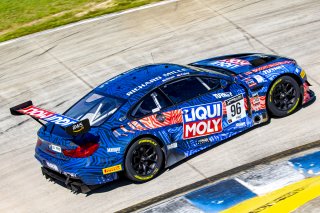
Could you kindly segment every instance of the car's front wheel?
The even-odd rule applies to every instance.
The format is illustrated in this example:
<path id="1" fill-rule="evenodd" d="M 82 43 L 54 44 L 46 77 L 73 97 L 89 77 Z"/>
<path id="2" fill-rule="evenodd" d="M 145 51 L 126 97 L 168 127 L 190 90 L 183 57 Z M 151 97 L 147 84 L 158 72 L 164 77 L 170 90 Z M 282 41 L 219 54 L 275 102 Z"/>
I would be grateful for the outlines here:
<path id="1" fill-rule="evenodd" d="M 289 76 L 283 76 L 274 81 L 276 82 L 272 84 L 271 88 L 268 93 L 267 102 L 268 109 L 274 117 L 284 117 L 291 114 L 296 111 L 299 105 L 300 101 L 300 97 L 301 95 L 299 86 L 295 79 Z"/>
<path id="2" fill-rule="evenodd" d="M 136 182 L 146 182 L 156 177 L 159 173 L 162 165 L 163 159 L 163 153 L 159 143 L 155 140 L 151 138 L 142 138 L 135 141 L 130 147 L 127 153 L 125 160 L 125 173 L 128 178 Z"/>

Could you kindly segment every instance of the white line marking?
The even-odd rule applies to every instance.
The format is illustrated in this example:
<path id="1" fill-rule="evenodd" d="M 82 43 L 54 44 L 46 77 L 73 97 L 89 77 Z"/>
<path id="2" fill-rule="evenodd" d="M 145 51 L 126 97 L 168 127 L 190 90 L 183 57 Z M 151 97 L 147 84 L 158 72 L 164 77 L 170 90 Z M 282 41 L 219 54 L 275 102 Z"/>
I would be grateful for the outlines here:
<path id="1" fill-rule="evenodd" d="M 142 10 L 151 8 L 168 4 L 180 1 L 181 0 L 166 0 L 156 3 L 148 4 L 143 6 L 126 10 L 109 14 L 103 15 L 98 17 L 87 19 L 73 23 L 61 26 L 51 29 L 46 30 L 32 34 L 13 39 L 6 41 L 0 43 L 0 46 L 2 46 L 13 43 L 19 41 L 30 39 L 38 36 L 48 34 L 66 29 L 85 24 L 101 20 L 119 16 L 130 13 Z"/>

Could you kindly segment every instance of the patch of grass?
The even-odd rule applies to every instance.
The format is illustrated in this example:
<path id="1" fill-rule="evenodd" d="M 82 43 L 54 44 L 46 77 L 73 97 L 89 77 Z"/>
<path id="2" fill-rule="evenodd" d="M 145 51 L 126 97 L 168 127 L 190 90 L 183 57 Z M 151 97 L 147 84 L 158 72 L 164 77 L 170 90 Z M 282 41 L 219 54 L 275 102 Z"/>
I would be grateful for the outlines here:
<path id="1" fill-rule="evenodd" d="M 75 22 L 85 19 L 120 11 L 144 5 L 150 3 L 161 1 L 162 0 L 0 0 L 0 42 L 48 29 Z"/>

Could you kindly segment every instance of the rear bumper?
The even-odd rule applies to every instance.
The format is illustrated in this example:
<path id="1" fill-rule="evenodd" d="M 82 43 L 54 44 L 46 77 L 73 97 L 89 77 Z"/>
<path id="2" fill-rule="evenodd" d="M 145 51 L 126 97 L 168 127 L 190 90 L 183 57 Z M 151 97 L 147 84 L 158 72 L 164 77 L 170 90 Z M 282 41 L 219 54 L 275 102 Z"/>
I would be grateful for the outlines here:
<path id="1" fill-rule="evenodd" d="M 45 177 L 47 179 L 53 180 L 58 182 L 65 186 L 69 189 L 75 192 L 86 193 L 90 192 L 92 189 L 96 188 L 96 187 L 85 185 L 80 179 L 74 178 L 69 175 L 65 175 L 49 169 L 44 167 L 41 167 L 42 173 Z"/>
<path id="2" fill-rule="evenodd" d="M 47 154 L 36 148 L 35 158 L 39 161 L 42 166 L 42 171 L 45 176 L 64 183 L 68 187 L 75 185 L 81 188 L 83 184 L 89 186 L 97 185 L 113 181 L 118 179 L 118 173 L 114 173 L 103 175 L 103 168 L 108 167 L 105 163 L 101 163 L 101 159 L 93 158 L 76 158 L 68 160 L 64 160 L 53 157 Z"/>

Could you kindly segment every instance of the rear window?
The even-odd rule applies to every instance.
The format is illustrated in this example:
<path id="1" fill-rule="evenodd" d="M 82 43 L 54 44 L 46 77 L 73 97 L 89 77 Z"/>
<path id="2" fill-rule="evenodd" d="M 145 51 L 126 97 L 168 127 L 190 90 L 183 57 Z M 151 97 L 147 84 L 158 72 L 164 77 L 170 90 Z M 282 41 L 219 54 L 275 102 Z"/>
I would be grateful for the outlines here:
<path id="1" fill-rule="evenodd" d="M 89 119 L 91 125 L 94 126 L 98 126 L 100 125 L 119 109 L 124 102 L 124 100 L 114 97 L 101 95 L 94 92 L 91 92 L 72 107 L 65 113 L 66 116 L 80 120 L 87 119 Z"/>

